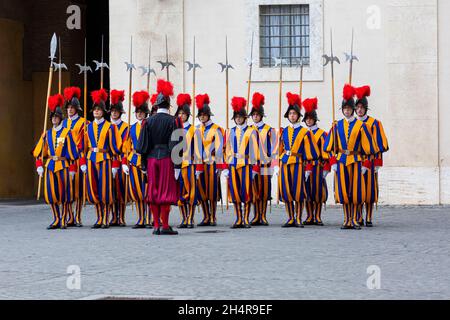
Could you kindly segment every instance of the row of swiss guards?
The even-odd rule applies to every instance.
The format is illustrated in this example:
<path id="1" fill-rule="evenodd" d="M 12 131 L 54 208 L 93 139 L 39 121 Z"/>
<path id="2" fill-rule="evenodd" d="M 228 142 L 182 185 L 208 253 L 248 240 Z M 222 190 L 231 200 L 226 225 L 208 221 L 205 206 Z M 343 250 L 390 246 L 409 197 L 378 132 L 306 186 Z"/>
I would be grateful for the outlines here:
<path id="1" fill-rule="evenodd" d="M 285 204 L 287 219 L 284 228 L 322 225 L 322 208 L 328 198 L 327 175 L 333 170 L 335 202 L 344 205 L 344 229 L 358 229 L 363 225 L 372 226 L 374 204 L 378 202 L 378 172 L 383 164 L 383 153 L 389 150 L 382 123 L 368 115 L 370 86 L 355 88 L 347 84 L 343 91 L 342 111 L 344 118 L 333 123 L 328 132 L 318 127 L 318 98 L 301 100 L 299 94 L 287 93 L 288 107 L 284 115 L 289 124 L 279 132 L 265 123 L 264 96 L 260 93 L 253 94 L 251 112 L 247 113 L 247 100 L 241 97 L 233 97 L 231 101 L 235 126 L 228 131 L 213 122 L 209 95 L 198 94 L 193 102 L 189 94 L 179 94 L 176 100 L 177 108 L 175 116 L 170 115 L 170 100 L 173 95 L 173 84 L 158 79 L 157 92 L 151 97 L 146 91 L 135 92 L 132 97 L 137 122 L 130 126 L 121 120 L 125 91 L 114 90 L 110 91 L 110 107 L 107 111 L 108 93 L 103 89 L 92 92 L 94 120 L 90 123 L 80 116 L 80 89 L 75 87 L 66 88 L 63 95 L 50 96 L 48 103 L 53 127 L 41 136 L 33 152 L 38 174 L 44 177 L 45 200 L 51 207 L 54 218 L 49 229 L 82 226 L 81 213 L 85 197 L 95 207 L 97 219 L 92 228 L 107 228 L 111 226 L 125 226 L 125 210 L 127 202 L 133 202 L 138 218 L 134 228 L 154 227 L 154 234 L 178 234 L 169 224 L 169 215 L 172 204 L 179 207 L 181 218 L 178 228 L 194 228 L 196 207 L 201 208 L 203 217 L 197 226 L 215 226 L 217 222 L 217 204 L 225 198 L 233 204 L 235 216 L 234 229 L 268 225 L 267 208 L 272 199 L 272 178 L 277 179 L 277 198 Z M 190 124 L 191 107 L 195 103 L 200 124 L 195 127 Z M 221 178 L 226 180 L 227 191 L 221 189 Z M 105 113 L 110 113 L 111 122 L 104 120 Z M 64 119 L 64 107 L 69 118 Z M 253 123 L 247 124 L 250 117 Z"/>

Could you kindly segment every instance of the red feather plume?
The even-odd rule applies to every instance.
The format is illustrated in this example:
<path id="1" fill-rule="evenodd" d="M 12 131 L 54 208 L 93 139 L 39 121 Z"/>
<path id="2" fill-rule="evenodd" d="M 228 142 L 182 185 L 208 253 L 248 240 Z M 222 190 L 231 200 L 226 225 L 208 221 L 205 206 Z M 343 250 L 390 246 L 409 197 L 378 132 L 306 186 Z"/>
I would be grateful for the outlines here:
<path id="1" fill-rule="evenodd" d="M 192 100 L 190 94 L 180 93 L 177 97 L 177 105 L 180 107 L 186 104 L 189 105 L 191 105 Z"/>
<path id="2" fill-rule="evenodd" d="M 263 105 L 265 104 L 265 96 L 258 92 L 255 92 L 252 98 L 252 102 L 253 108 L 258 109 Z"/>
<path id="3" fill-rule="evenodd" d="M 142 106 L 149 98 L 150 97 L 147 91 L 141 90 L 143 91 L 138 91 L 134 93 L 132 98 L 133 100 L 133 104 L 136 108 Z"/>
<path id="4" fill-rule="evenodd" d="M 344 86 L 343 93 L 343 99 L 347 101 L 353 98 L 355 94 L 355 88 L 349 84 L 347 84 Z"/>
<path id="5" fill-rule="evenodd" d="M 108 94 L 105 89 L 99 89 L 101 90 L 93 91 L 91 92 L 91 96 L 93 100 L 94 104 L 99 104 L 101 101 L 106 102 L 107 98 L 108 98 Z"/>
<path id="6" fill-rule="evenodd" d="M 231 103 L 234 112 L 235 111 L 239 111 L 246 107 L 247 103 L 246 99 L 242 97 L 233 97 Z"/>
<path id="7" fill-rule="evenodd" d="M 110 97 L 111 105 L 115 105 L 119 103 L 124 101 L 124 94 L 125 94 L 124 90 L 112 90 L 110 93 Z"/>
<path id="8" fill-rule="evenodd" d="M 68 87 L 64 89 L 64 98 L 66 101 L 70 101 L 73 97 L 76 97 L 78 99 L 80 99 L 81 95 L 81 89 L 78 87 Z"/>
<path id="9" fill-rule="evenodd" d="M 49 111 L 54 112 L 58 106 L 61 108 L 64 102 L 64 97 L 60 94 L 56 94 L 54 95 L 49 97 L 48 102 Z"/>
<path id="10" fill-rule="evenodd" d="M 205 104 L 209 104 L 210 103 L 210 99 L 207 93 L 202 95 L 200 94 L 196 96 L 196 105 L 198 109 L 202 109 L 203 108 Z"/>
<path id="11" fill-rule="evenodd" d="M 161 93 L 165 96 L 173 96 L 173 85 L 171 82 L 163 80 L 164 79 L 159 79 L 157 82 L 157 92 L 160 93 Z"/>
<path id="12" fill-rule="evenodd" d="M 312 98 L 308 99 L 305 99 L 303 102 L 303 106 L 305 110 L 306 113 L 313 112 L 311 111 L 317 110 L 318 103 L 318 99 L 316 98 Z"/>
<path id="13" fill-rule="evenodd" d="M 362 86 L 364 87 L 355 88 L 355 92 L 358 99 L 361 99 L 365 97 L 369 97 L 371 93 L 371 89 L 370 86 Z"/>
<path id="14" fill-rule="evenodd" d="M 157 93 L 156 93 L 152 95 L 150 101 L 153 106 L 155 103 L 156 103 L 158 95 Z"/>
<path id="15" fill-rule="evenodd" d="M 286 95 L 288 102 L 288 103 L 290 106 L 295 105 L 301 106 L 300 97 L 298 94 L 293 94 L 290 92 L 289 91 Z"/>

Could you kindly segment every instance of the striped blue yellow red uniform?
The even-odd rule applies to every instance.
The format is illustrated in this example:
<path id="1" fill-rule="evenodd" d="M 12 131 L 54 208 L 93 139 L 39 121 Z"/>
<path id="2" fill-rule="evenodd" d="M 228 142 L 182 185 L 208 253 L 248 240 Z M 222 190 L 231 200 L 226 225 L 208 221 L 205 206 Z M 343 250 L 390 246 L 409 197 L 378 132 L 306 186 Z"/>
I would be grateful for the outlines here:
<path id="1" fill-rule="evenodd" d="M 126 174 L 124 173 L 120 164 L 121 164 L 126 156 L 125 143 L 122 143 L 121 152 L 119 155 L 114 155 L 112 160 L 116 162 L 116 167 L 118 168 L 118 172 L 113 180 L 113 186 L 114 202 L 111 207 L 112 217 L 110 223 L 112 225 L 116 225 L 125 224 L 125 211 L 126 207 L 125 198 L 125 194 Z M 116 126 L 120 136 L 122 140 L 122 142 L 126 141 L 129 134 L 129 125 L 121 120 L 120 123 L 116 124 L 112 123 L 113 126 Z"/>
<path id="2" fill-rule="evenodd" d="M 62 127 L 58 130 L 52 129 L 47 130 L 45 134 L 39 140 L 33 151 L 33 156 L 38 159 L 42 153 L 42 158 L 47 158 L 44 167 L 44 196 L 45 202 L 51 206 L 54 219 L 51 226 L 58 226 L 62 227 L 66 226 L 66 217 L 68 213 L 69 207 L 74 198 L 74 189 L 70 179 L 69 170 L 71 163 L 79 157 L 76 145 L 71 132 L 69 129 Z"/>
<path id="3" fill-rule="evenodd" d="M 217 171 L 227 167 L 224 161 L 225 132 L 223 128 L 213 123 L 205 125 L 201 124 L 196 128 L 199 130 L 202 141 L 200 148 L 200 153 L 202 157 L 202 164 L 200 164 L 196 167 L 202 172 L 197 182 L 198 190 L 198 199 L 203 211 L 203 217 L 202 224 L 216 223 L 216 217 L 217 203 L 221 198 L 221 189 L 219 176 Z"/>
<path id="4" fill-rule="evenodd" d="M 334 191 L 336 203 L 344 204 L 344 226 L 348 227 L 355 226 L 359 226 L 357 219 L 357 205 L 363 203 L 366 197 L 366 188 L 364 176 L 362 173 L 362 168 L 364 159 L 369 156 L 378 153 L 378 148 L 368 127 L 361 121 L 356 119 L 350 121 L 343 119 L 334 123 L 325 141 L 324 150 L 333 154 L 330 164 L 337 164 L 337 169 L 334 179 Z"/>
<path id="5" fill-rule="evenodd" d="M 378 202 L 379 191 L 378 174 L 375 170 L 376 167 L 383 167 L 383 153 L 389 150 L 388 142 L 382 123 L 378 120 L 370 116 L 366 116 L 363 121 L 366 125 L 371 133 L 376 144 L 379 152 L 374 155 L 370 155 L 368 159 L 371 161 L 371 170 L 365 173 L 366 193 L 365 203 L 366 213 L 366 221 L 370 223 L 372 222 L 373 215 L 374 203 Z M 360 224 L 364 223 L 362 212 L 362 204 L 358 210 L 358 221 Z"/>
<path id="6" fill-rule="evenodd" d="M 184 136 L 186 144 L 186 147 L 183 151 L 183 157 L 181 167 L 181 172 L 179 181 L 180 183 L 180 198 L 178 202 L 178 205 L 180 209 L 181 219 L 181 225 L 193 225 L 194 221 L 193 220 L 196 207 L 198 203 L 198 193 L 196 177 L 196 163 L 201 162 L 201 156 L 200 151 L 202 142 L 199 130 L 191 124 L 187 123 L 184 126 Z"/>
<path id="7" fill-rule="evenodd" d="M 259 167 L 258 163 L 259 159 L 258 134 L 258 130 L 251 126 L 245 125 L 241 127 L 237 126 L 232 128 L 229 133 L 226 140 L 226 162 L 228 165 L 229 171 L 228 184 L 230 200 L 234 204 L 236 219 L 235 226 L 249 225 L 249 217 L 251 205 L 254 201 L 255 194 L 253 188 L 253 171 L 259 172 Z"/>
<path id="8" fill-rule="evenodd" d="M 75 213 L 73 212 L 72 203 L 69 207 L 69 211 L 67 217 L 67 225 L 70 226 L 76 223 L 81 225 L 81 216 L 84 199 L 84 195 L 83 174 L 80 168 L 79 159 L 72 162 L 77 168 L 76 172 L 72 181 L 74 191 Z M 84 126 L 88 124 L 87 120 L 82 117 L 78 116 L 74 119 L 68 118 L 69 119 L 64 119 L 62 123 L 63 127 L 68 128 L 71 132 L 79 153 L 80 158 L 84 156 L 81 143 L 80 143 L 84 135 Z"/>
<path id="9" fill-rule="evenodd" d="M 142 226 L 150 224 L 149 219 L 148 209 L 145 201 L 145 197 L 147 193 L 147 177 L 141 168 L 141 155 L 137 153 L 135 149 L 137 145 L 143 124 L 140 122 L 136 122 L 131 126 L 129 138 L 126 142 L 126 151 L 128 155 L 129 175 L 128 193 L 131 201 L 135 202 L 138 218 L 136 225 Z"/>
<path id="10" fill-rule="evenodd" d="M 307 197 L 305 202 L 307 217 L 305 220 L 305 224 L 321 224 L 322 222 L 321 216 L 322 206 L 328 200 L 328 191 L 326 179 L 323 176 L 324 171 L 330 171 L 330 167 L 329 162 L 330 154 L 324 151 L 323 147 L 327 136 L 327 132 L 315 126 L 310 129 L 316 140 L 320 153 L 320 159 L 306 162 L 312 165 L 312 170 L 310 175 L 305 184 Z"/>
<path id="11" fill-rule="evenodd" d="M 86 177 L 87 193 L 87 197 L 90 203 L 94 204 L 96 208 L 97 218 L 96 225 L 108 225 L 109 206 L 113 204 L 114 198 L 113 194 L 112 171 L 112 159 L 114 155 L 119 155 L 121 150 L 122 142 L 118 129 L 105 119 L 102 123 L 92 122 L 88 125 L 85 137 L 85 149 L 87 161 L 87 172 Z"/>
<path id="12" fill-rule="evenodd" d="M 280 148 L 280 171 L 278 179 L 278 187 L 280 195 L 280 200 L 285 203 L 288 216 L 288 220 L 286 225 L 301 225 L 301 217 L 303 209 L 303 204 L 306 197 L 304 170 L 305 161 L 317 160 L 321 156 L 320 151 L 313 134 L 307 129 L 300 125 L 290 126 L 284 128 L 281 135 Z"/>

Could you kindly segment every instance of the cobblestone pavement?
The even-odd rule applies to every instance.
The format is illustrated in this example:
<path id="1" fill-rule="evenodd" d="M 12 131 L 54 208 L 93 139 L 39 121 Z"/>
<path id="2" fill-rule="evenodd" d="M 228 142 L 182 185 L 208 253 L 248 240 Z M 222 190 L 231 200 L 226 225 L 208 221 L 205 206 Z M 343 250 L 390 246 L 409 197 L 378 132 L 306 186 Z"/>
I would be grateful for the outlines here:
<path id="1" fill-rule="evenodd" d="M 129 210 L 127 217 L 128 227 L 93 230 L 89 228 L 94 221 L 93 207 L 86 207 L 84 217 L 85 227 L 65 230 L 45 230 L 52 217 L 47 206 L 28 203 L 3 203 L 0 208 L 0 299 L 77 299 L 102 295 L 139 295 L 169 298 L 183 297 L 192 299 L 450 299 L 450 207 L 381 207 L 375 214 L 375 228 L 359 230 L 339 230 L 343 216 L 338 208 L 328 208 L 323 215 L 326 226 L 300 229 L 284 229 L 279 227 L 286 219 L 282 208 L 273 208 L 270 217 L 271 226 L 233 230 L 229 228 L 233 220 L 231 210 L 222 214 L 219 207 L 219 226 L 182 230 L 178 236 L 151 236 L 151 229 L 137 230 L 131 229 L 137 214 Z M 81 290 L 71 290 L 67 288 L 68 267 L 74 265 L 80 268 Z M 370 265 L 380 269 L 380 289 L 368 289 L 367 281 L 370 276 Z M 178 224 L 179 215 L 174 207 L 171 216 L 172 224 Z"/>

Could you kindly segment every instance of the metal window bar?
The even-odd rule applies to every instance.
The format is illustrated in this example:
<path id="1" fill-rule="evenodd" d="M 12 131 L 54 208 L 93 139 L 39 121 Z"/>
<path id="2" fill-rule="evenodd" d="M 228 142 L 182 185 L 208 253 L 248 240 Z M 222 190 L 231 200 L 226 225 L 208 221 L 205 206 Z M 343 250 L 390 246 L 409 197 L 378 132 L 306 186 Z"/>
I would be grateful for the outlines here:
<path id="1" fill-rule="evenodd" d="M 260 27 L 260 67 L 273 67 L 275 63 L 273 57 L 278 58 L 280 54 L 289 67 L 296 67 L 301 56 L 303 57 L 304 63 L 309 65 L 309 51 L 310 53 L 309 34 L 310 21 L 309 16 L 309 5 L 259 5 Z M 281 34 L 284 32 L 288 31 L 288 34 Z M 298 22 L 294 22 L 297 18 Z"/>

